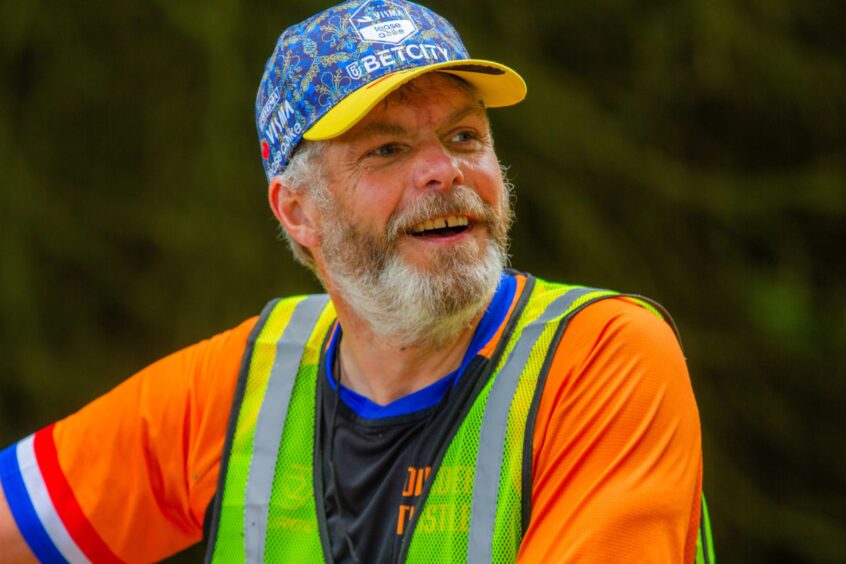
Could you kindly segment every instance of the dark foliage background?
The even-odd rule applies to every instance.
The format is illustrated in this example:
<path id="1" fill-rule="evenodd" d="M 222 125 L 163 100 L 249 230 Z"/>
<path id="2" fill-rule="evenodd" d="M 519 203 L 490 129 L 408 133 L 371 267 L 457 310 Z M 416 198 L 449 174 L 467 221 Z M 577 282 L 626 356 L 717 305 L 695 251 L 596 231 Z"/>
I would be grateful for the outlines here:
<path id="1" fill-rule="evenodd" d="M 531 90 L 524 105 L 492 113 L 500 156 L 508 163 L 519 194 L 512 263 L 539 276 L 648 294 L 669 307 L 681 327 L 703 422 L 706 490 L 710 500 L 718 553 L 722 562 L 846 562 L 846 442 L 843 438 L 846 379 L 842 351 L 846 336 L 846 44 L 843 33 L 846 3 L 820 0 L 554 1 L 434 0 L 429 4 L 457 24 L 472 54 L 508 63 L 522 72 Z M 317 290 L 315 281 L 288 256 L 268 208 L 253 121 L 254 90 L 279 30 L 326 5 L 318 2 L 170 1 L 57 3 L 34 0 L 0 1 L 0 442 L 6 444 L 79 408 L 155 358 L 235 324 L 258 311 L 268 297 Z"/>

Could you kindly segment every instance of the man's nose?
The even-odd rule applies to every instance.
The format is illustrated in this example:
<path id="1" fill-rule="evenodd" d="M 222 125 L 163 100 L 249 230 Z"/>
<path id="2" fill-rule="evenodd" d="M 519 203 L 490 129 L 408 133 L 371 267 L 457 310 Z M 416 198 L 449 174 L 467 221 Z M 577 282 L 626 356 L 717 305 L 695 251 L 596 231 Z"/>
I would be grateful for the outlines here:
<path id="1" fill-rule="evenodd" d="M 415 186 L 420 189 L 445 190 L 464 183 L 464 177 L 460 160 L 445 147 L 439 143 L 432 143 L 420 148 L 414 173 Z"/>

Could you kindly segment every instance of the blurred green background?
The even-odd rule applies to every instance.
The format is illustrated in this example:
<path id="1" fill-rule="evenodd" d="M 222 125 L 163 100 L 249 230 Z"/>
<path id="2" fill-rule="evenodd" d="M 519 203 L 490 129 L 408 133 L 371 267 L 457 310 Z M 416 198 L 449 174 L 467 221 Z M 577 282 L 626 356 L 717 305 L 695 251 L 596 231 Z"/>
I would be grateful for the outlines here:
<path id="1" fill-rule="evenodd" d="M 818 0 L 525 2 L 436 0 L 428 4 L 455 23 L 473 55 L 509 63 L 528 79 L 529 97 L 521 106 L 492 112 L 498 150 L 519 190 L 512 265 L 544 277 L 647 294 L 669 307 L 681 329 L 703 423 L 706 484 L 721 562 L 845 562 L 846 553 L 846 443 L 844 435 L 846 312 L 846 3 Z M 0 4 L 0 442 L 6 444 L 74 411 L 152 360 L 253 316 L 271 296 L 318 290 L 315 280 L 291 260 L 268 208 L 253 119 L 253 101 L 262 68 L 280 30 L 328 5 L 320 2 L 165 1 L 60 3 L 14 0 Z"/>

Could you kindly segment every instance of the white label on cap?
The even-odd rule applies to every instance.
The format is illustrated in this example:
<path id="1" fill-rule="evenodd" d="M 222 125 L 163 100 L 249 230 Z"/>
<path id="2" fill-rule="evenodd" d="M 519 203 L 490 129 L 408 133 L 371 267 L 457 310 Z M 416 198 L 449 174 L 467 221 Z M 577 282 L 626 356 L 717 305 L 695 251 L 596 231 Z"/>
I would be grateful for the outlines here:
<path id="1" fill-rule="evenodd" d="M 417 32 L 417 27 L 404 8 L 388 0 L 371 0 L 364 4 L 350 16 L 350 22 L 359 35 L 363 42 L 378 42 L 394 44 L 398 44 Z"/>

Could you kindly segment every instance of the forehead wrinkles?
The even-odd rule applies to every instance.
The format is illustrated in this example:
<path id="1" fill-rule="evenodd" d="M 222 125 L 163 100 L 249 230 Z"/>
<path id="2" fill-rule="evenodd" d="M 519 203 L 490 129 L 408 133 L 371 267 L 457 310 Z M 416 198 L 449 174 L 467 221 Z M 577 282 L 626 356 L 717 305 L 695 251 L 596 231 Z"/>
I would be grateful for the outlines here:
<path id="1" fill-rule="evenodd" d="M 486 109 L 483 102 L 477 98 L 469 85 L 452 76 L 441 73 L 430 73 L 403 85 L 380 102 L 355 126 L 339 139 L 346 141 L 352 141 L 367 134 L 396 134 L 409 133 L 401 122 L 408 122 L 415 128 L 428 124 L 437 124 L 438 119 L 448 123 L 460 120 L 469 115 L 477 115 L 487 123 Z M 441 110 L 444 106 L 453 108 L 446 116 L 441 115 Z M 432 103 L 439 100 L 447 104 Z"/>

